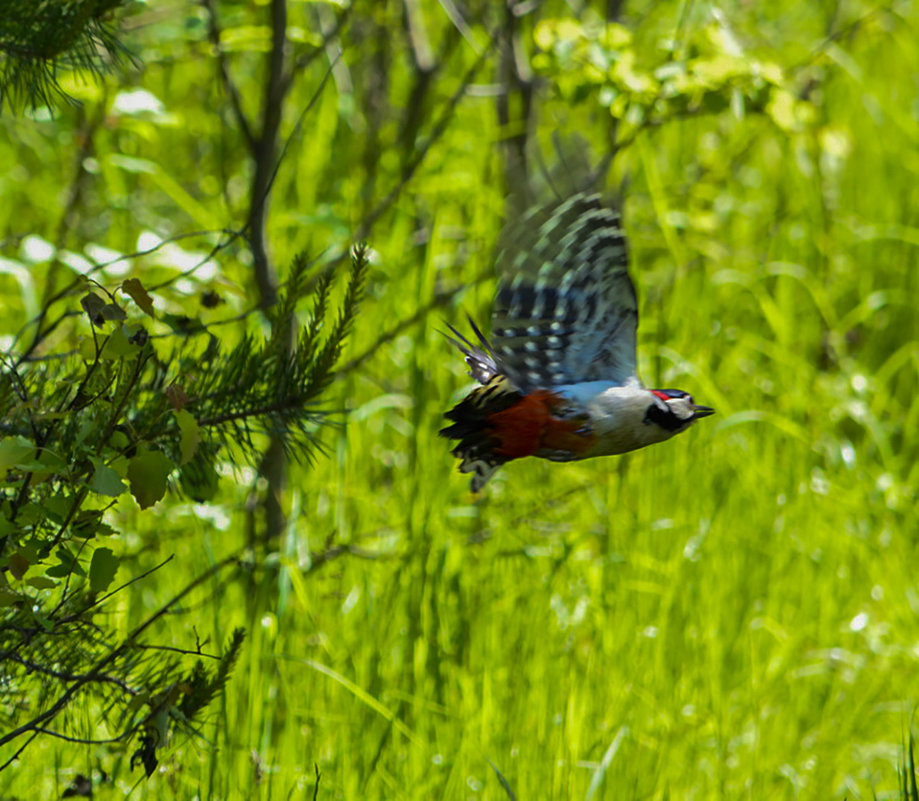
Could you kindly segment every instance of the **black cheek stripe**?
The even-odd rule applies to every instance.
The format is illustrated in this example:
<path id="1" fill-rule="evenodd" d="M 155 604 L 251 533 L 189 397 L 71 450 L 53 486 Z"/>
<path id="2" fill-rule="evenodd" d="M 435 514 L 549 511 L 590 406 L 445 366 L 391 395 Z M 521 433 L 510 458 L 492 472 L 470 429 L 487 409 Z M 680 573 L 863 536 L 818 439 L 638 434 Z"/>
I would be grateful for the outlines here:
<path id="1" fill-rule="evenodd" d="M 689 421 L 681 419 L 668 408 L 662 408 L 656 404 L 651 404 L 647 410 L 643 422 L 647 424 L 655 423 L 667 431 L 676 431 L 684 427 Z"/>

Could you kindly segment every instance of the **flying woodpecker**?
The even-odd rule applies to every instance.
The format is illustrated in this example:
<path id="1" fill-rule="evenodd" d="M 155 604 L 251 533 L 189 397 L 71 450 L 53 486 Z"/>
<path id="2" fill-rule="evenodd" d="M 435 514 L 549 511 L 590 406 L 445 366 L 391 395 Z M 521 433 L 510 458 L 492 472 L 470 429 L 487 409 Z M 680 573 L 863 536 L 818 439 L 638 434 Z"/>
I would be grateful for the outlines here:
<path id="1" fill-rule="evenodd" d="M 677 389 L 645 389 L 636 372 L 637 299 L 628 271 L 627 245 L 619 214 L 603 204 L 598 194 L 577 193 L 557 203 L 531 209 L 506 228 L 496 261 L 501 278 L 492 315 L 492 338 L 488 340 L 470 317 L 475 343 L 448 324 L 453 337 L 447 337 L 463 354 L 471 376 L 481 384 L 445 415 L 452 423 L 439 433 L 458 442 L 451 452 L 460 459 L 459 471 L 472 474 L 471 490 L 478 493 L 497 469 L 510 460 L 531 456 L 554 461 L 571 461 L 632 451 L 673 437 L 715 410 L 695 404 L 691 394 Z"/>

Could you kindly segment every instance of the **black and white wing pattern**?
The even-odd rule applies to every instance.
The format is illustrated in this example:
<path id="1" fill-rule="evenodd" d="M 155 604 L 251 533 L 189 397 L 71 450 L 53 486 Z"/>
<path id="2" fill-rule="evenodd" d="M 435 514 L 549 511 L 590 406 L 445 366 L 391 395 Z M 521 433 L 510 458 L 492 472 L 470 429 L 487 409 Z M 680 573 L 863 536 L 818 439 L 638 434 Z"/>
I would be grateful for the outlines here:
<path id="1" fill-rule="evenodd" d="M 498 254 L 499 287 L 493 313 L 491 346 L 497 367 L 524 394 L 536 389 L 597 380 L 623 385 L 636 376 L 637 299 L 628 271 L 627 244 L 618 213 L 602 205 L 600 195 L 579 193 L 555 204 L 530 210 L 506 227 Z"/>

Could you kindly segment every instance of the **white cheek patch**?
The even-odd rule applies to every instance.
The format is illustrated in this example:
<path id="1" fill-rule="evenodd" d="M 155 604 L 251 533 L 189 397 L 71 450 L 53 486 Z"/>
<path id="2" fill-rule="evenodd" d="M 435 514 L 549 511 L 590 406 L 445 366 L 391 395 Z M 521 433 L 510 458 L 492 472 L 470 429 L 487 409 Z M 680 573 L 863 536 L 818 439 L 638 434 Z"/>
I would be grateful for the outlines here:
<path id="1" fill-rule="evenodd" d="M 692 419 L 693 413 L 687 400 L 682 398 L 674 401 L 671 401 L 669 405 L 672 412 L 679 420 L 688 421 Z"/>

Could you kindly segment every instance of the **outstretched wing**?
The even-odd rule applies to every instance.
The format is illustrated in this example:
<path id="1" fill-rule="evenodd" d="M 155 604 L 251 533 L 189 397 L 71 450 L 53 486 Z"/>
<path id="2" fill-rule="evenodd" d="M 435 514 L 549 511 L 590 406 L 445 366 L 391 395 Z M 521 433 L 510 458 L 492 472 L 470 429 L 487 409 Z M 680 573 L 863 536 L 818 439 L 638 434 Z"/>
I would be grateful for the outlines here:
<path id="1" fill-rule="evenodd" d="M 625 384 L 636 375 L 637 299 L 627 271 L 627 246 L 618 213 L 602 205 L 599 195 L 579 193 L 554 205 L 533 209 L 506 227 L 497 259 L 500 284 L 492 319 L 492 348 L 496 365 L 523 394 L 536 389 L 594 380 Z"/>

